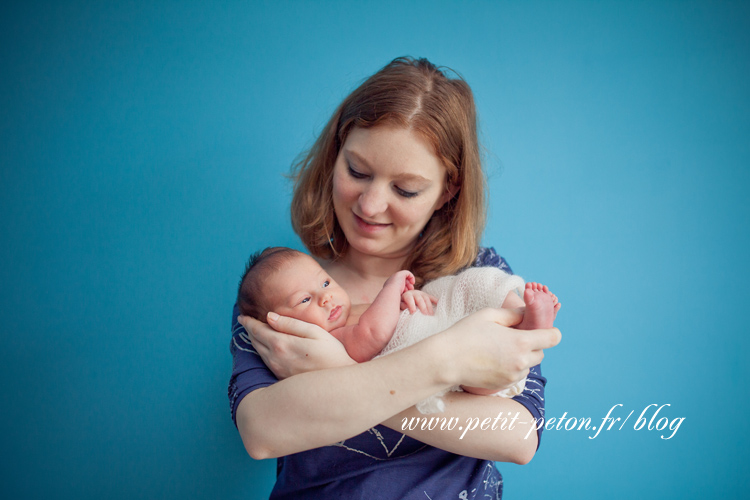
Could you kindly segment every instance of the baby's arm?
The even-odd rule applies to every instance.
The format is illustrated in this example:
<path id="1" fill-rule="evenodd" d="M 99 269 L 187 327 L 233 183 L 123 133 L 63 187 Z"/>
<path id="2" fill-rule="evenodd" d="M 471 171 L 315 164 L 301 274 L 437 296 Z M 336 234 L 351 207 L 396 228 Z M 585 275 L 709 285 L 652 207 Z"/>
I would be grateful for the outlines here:
<path id="1" fill-rule="evenodd" d="M 344 344 L 350 357 L 359 363 L 370 360 L 384 348 L 390 340 L 396 328 L 401 311 L 400 307 L 402 294 L 409 290 L 413 290 L 415 280 L 413 274 L 408 271 L 399 271 L 389 278 L 373 302 L 360 318 L 358 324 L 345 326 L 332 331 L 331 334 Z"/>

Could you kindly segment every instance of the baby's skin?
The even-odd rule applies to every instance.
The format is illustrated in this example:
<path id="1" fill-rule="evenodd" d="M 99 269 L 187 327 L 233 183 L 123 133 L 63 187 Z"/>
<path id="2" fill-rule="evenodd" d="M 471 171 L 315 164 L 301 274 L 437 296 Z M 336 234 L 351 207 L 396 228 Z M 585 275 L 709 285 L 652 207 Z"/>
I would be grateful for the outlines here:
<path id="1" fill-rule="evenodd" d="M 423 314 L 432 315 L 437 299 L 427 293 L 414 289 L 415 277 L 410 271 L 399 271 L 388 279 L 372 304 L 352 306 L 348 295 L 326 272 L 316 261 L 307 255 L 301 254 L 271 276 L 266 282 L 268 311 L 315 324 L 329 332 L 342 343 L 354 361 L 363 362 L 370 360 L 385 348 L 394 333 L 402 310 L 407 309 L 413 314 L 418 310 Z M 557 313 L 561 306 L 556 296 L 550 292 L 547 286 L 532 281 L 525 285 L 523 297 L 525 308 L 523 320 L 514 328 L 525 330 L 551 328 Z M 498 389 L 463 387 L 467 392 L 483 395 L 496 393 Z M 514 292 L 510 292 L 502 307 L 513 307 L 518 300 Z"/>
<path id="2" fill-rule="evenodd" d="M 343 344 L 351 358 L 358 362 L 369 361 L 384 348 L 394 333 L 401 311 L 407 308 L 413 313 L 418 309 L 424 314 L 433 314 L 432 306 L 438 302 L 435 298 L 424 292 L 414 289 L 415 277 L 410 271 L 399 271 L 388 279 L 372 304 L 352 307 L 348 294 L 326 272 L 315 260 L 301 253 L 270 276 L 265 282 L 267 309 L 283 316 L 291 317 L 317 325 L 329 332 Z"/>
<path id="3" fill-rule="evenodd" d="M 561 306 L 556 296 L 550 292 L 548 287 L 539 283 L 533 282 L 528 282 L 525 286 L 523 299 L 525 304 L 524 316 L 522 320 L 515 328 L 522 330 L 530 330 L 553 327 L 553 323 L 557 313 Z M 483 395 L 488 395 L 497 392 L 497 389 L 488 389 L 462 386 L 463 390 L 474 394 Z"/>

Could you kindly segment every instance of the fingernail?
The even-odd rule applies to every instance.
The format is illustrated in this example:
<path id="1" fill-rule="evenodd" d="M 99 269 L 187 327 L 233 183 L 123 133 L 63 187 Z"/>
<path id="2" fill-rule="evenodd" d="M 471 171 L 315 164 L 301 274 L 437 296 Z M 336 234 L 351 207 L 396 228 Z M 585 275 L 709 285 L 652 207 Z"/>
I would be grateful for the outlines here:
<path id="1" fill-rule="evenodd" d="M 269 312 L 267 316 L 269 320 L 275 321 L 279 319 L 279 315 L 278 314 L 273 312 Z"/>

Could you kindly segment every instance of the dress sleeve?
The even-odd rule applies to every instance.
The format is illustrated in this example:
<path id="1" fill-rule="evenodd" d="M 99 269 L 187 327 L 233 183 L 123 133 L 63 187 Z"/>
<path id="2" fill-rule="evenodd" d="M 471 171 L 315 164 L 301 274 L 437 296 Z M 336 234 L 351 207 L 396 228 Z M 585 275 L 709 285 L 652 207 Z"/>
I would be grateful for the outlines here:
<path id="1" fill-rule="evenodd" d="M 544 418 L 545 412 L 545 403 L 544 392 L 547 380 L 542 374 L 541 369 L 541 365 L 537 365 L 531 368 L 526 380 L 525 389 L 522 393 L 512 399 L 523 405 L 537 422 Z M 512 270 L 508 264 L 502 256 L 498 255 L 493 247 L 481 247 L 474 265 L 475 267 L 488 266 L 496 267 L 510 274 L 513 274 Z M 538 444 L 537 449 L 541 441 L 541 437 L 544 426 L 537 425 Z"/>
<path id="2" fill-rule="evenodd" d="M 252 346 L 243 326 L 238 323 L 237 318 L 239 314 L 239 307 L 235 304 L 232 315 L 232 320 L 230 350 L 233 360 L 233 368 L 228 387 L 228 394 L 230 406 L 231 416 L 236 426 L 236 410 L 241 400 L 248 394 L 254 390 L 271 385 L 278 381 L 274 374 L 269 370 Z"/>

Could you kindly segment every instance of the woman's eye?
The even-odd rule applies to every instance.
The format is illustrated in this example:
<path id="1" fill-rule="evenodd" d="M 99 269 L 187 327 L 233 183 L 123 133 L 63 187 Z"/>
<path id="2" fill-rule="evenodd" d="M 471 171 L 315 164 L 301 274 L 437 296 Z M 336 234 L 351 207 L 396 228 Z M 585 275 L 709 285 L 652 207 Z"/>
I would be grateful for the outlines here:
<path id="1" fill-rule="evenodd" d="M 323 286 L 324 288 L 329 286 L 330 285 L 330 281 L 329 280 L 325 280 L 327 281 L 324 281 Z"/>
<path id="2" fill-rule="evenodd" d="M 348 167 L 349 174 L 354 178 L 357 179 L 363 179 L 367 177 L 367 175 L 357 171 L 350 165 Z"/>
<path id="3" fill-rule="evenodd" d="M 413 192 L 404 190 L 400 188 L 396 187 L 395 189 L 397 193 L 401 196 L 405 198 L 412 198 L 418 195 L 418 192 Z"/>

